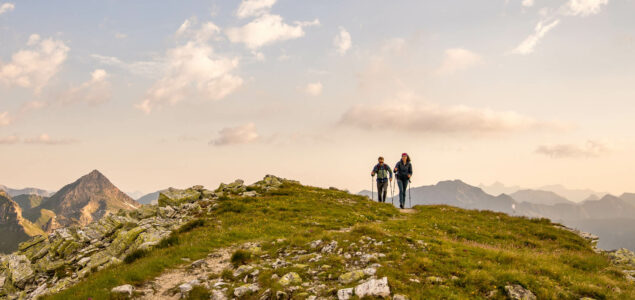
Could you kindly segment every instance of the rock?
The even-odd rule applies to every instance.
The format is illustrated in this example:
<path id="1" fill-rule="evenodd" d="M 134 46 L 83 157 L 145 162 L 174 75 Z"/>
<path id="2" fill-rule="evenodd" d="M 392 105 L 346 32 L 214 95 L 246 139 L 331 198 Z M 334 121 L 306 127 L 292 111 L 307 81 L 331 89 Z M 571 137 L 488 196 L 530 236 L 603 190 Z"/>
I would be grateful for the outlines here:
<path id="1" fill-rule="evenodd" d="M 321 245 L 322 241 L 323 240 L 317 240 L 313 241 L 309 244 L 312 249 L 315 249 Z"/>
<path id="2" fill-rule="evenodd" d="M 194 287 L 190 284 L 188 283 L 184 283 L 180 285 L 179 286 L 179 290 L 182 296 L 185 296 L 189 294 L 189 293 L 193 288 Z"/>
<path id="3" fill-rule="evenodd" d="M 26 256 L 22 255 L 11 254 L 6 257 L 6 259 L 8 262 L 8 270 L 11 280 L 16 286 L 20 288 L 24 288 L 27 283 L 34 277 L 34 272 L 29 261 Z"/>
<path id="4" fill-rule="evenodd" d="M 387 277 L 384 277 L 380 279 L 372 279 L 359 285 L 355 287 L 355 295 L 361 298 L 368 296 L 373 297 L 390 297 L 390 289 L 388 283 Z"/>
<path id="5" fill-rule="evenodd" d="M 444 279 L 439 277 L 433 276 L 428 276 L 426 279 L 427 282 L 433 284 L 440 284 L 444 282 Z"/>
<path id="6" fill-rule="evenodd" d="M 278 282 L 279 284 L 283 286 L 287 286 L 293 284 L 299 284 L 302 282 L 302 278 L 298 274 L 294 272 L 292 272 L 285 274 Z"/>
<path id="7" fill-rule="evenodd" d="M 236 277 L 240 276 L 245 273 L 251 272 L 253 269 L 253 267 L 249 265 L 241 265 L 233 272 L 233 276 Z"/>
<path id="8" fill-rule="evenodd" d="M 338 290 L 337 294 L 338 300 L 347 300 L 351 298 L 353 294 L 353 288 L 345 288 L 347 289 L 342 289 Z"/>
<path id="9" fill-rule="evenodd" d="M 248 295 L 255 293 L 260 290 L 260 287 L 256 284 L 247 284 L 234 289 L 234 294 L 237 298 L 241 298 Z"/>
<path id="10" fill-rule="evenodd" d="M 324 253 L 332 253 L 337 247 L 338 246 L 338 242 L 336 241 L 332 241 L 332 242 L 322 248 L 321 252 Z"/>
<path id="11" fill-rule="evenodd" d="M 160 207 L 173 206 L 178 206 L 183 203 L 193 202 L 199 200 L 201 197 L 201 193 L 197 190 L 191 188 L 183 190 L 170 188 L 159 193 L 158 204 Z"/>
<path id="12" fill-rule="evenodd" d="M 258 193 L 255 191 L 246 191 L 241 194 L 241 196 L 248 197 L 253 197 L 258 196 Z"/>
<path id="13" fill-rule="evenodd" d="M 276 294 L 276 299 L 279 300 L 286 300 L 290 299 L 289 295 L 286 293 L 281 291 L 277 291 Z"/>
<path id="14" fill-rule="evenodd" d="M 522 285 L 508 285 L 504 287 L 505 290 L 509 298 L 513 300 L 535 300 L 537 299 L 535 295 L 530 291 L 521 286 Z"/>
<path id="15" fill-rule="evenodd" d="M 370 267 L 368 268 L 367 268 L 363 270 L 364 274 L 368 276 L 372 276 L 376 274 L 376 268 Z"/>
<path id="16" fill-rule="evenodd" d="M 6 278 L 6 276 L 4 276 L 0 275 L 0 290 L 2 290 L 5 284 Z"/>
<path id="17" fill-rule="evenodd" d="M 408 297 L 404 295 L 398 294 L 397 294 L 393 296 L 393 300 L 408 300 Z"/>
<path id="18" fill-rule="evenodd" d="M 211 293 L 210 300 L 227 300 L 227 298 L 224 293 L 218 290 L 212 290 Z"/>
<path id="19" fill-rule="evenodd" d="M 344 284 L 348 284 L 359 280 L 364 278 L 367 274 L 362 270 L 357 270 L 355 271 L 354 271 L 342 274 L 339 277 L 339 281 Z"/>
<path id="20" fill-rule="evenodd" d="M 118 286 L 112 289 L 111 292 L 111 293 L 118 294 L 126 294 L 129 296 L 131 296 L 132 295 L 134 291 L 134 287 L 132 285 L 128 284 L 120 286 Z"/>
<path id="21" fill-rule="evenodd" d="M 206 261 L 204 259 L 200 259 L 200 260 L 195 261 L 190 265 L 192 269 L 193 268 L 199 268 L 205 265 L 207 265 Z"/>

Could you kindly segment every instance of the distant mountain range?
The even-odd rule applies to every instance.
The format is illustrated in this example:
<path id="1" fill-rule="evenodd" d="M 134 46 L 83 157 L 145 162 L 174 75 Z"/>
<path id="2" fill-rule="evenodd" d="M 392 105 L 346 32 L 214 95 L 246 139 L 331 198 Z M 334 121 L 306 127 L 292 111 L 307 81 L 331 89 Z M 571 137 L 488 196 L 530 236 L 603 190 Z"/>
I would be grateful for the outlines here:
<path id="1" fill-rule="evenodd" d="M 156 204 L 158 201 L 159 194 L 165 190 L 161 190 L 151 193 L 150 193 L 138 198 L 136 201 L 141 204 Z"/>
<path id="2" fill-rule="evenodd" d="M 0 195 L 0 252 L 9 252 L 17 249 L 18 244 L 32 236 L 46 233 L 58 228 L 74 225 L 86 225 L 105 216 L 116 212 L 121 209 L 128 210 L 134 210 L 141 205 L 135 201 L 117 188 L 103 174 L 95 170 L 90 173 L 67 185 L 49 197 L 43 196 L 38 192 L 31 194 L 20 194 L 12 198 L 9 194 L 2 191 Z"/>
<path id="3" fill-rule="evenodd" d="M 608 193 L 602 192 L 598 192 L 588 189 L 569 189 L 561 185 L 546 185 L 532 190 L 541 191 L 552 192 L 572 202 L 581 202 L 590 198 L 588 197 L 599 199 Z M 511 195 L 522 190 L 528 190 L 527 188 L 523 188 L 519 186 L 507 186 L 499 182 L 496 182 L 491 185 L 479 185 L 479 188 L 492 195 L 506 194 Z"/>
<path id="4" fill-rule="evenodd" d="M 2 185 L 0 185 L 0 190 L 4 190 L 8 195 L 8 196 L 13 197 L 20 195 L 37 195 L 45 197 L 47 197 L 53 194 L 54 193 L 41 189 L 29 187 L 21 189 L 15 189 Z"/>
<path id="5" fill-rule="evenodd" d="M 509 195 L 503 193 L 497 196 L 486 193 L 483 189 L 465 183 L 459 180 L 439 182 L 435 185 L 416 187 L 412 187 L 410 192 L 412 205 L 445 204 L 467 209 L 490 210 L 514 215 L 541 218 L 548 218 L 556 222 L 596 234 L 600 236 L 599 246 L 606 249 L 614 249 L 624 247 L 635 251 L 635 194 L 626 193 L 619 197 L 611 195 L 605 195 L 600 198 L 592 193 L 585 196 L 586 201 L 576 203 L 552 191 L 538 190 L 518 190 Z M 370 191 L 364 190 L 359 195 L 370 196 Z M 394 197 L 394 203 L 398 206 L 398 197 Z M 582 193 L 574 192 L 578 197 L 582 197 Z M 375 190 L 374 199 L 378 196 Z M 408 199 L 406 205 L 410 205 Z M 390 198 L 386 201 L 391 202 Z"/>

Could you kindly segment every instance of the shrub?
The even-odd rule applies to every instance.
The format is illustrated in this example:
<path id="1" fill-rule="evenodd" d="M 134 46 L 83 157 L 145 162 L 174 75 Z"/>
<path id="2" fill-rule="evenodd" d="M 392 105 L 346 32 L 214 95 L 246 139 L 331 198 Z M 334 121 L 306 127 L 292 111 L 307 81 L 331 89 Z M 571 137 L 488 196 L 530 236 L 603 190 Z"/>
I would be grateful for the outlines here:
<path id="1" fill-rule="evenodd" d="M 161 240 L 156 247 L 160 249 L 170 247 L 178 244 L 180 240 L 179 239 L 178 237 L 172 234 L 169 236 Z"/>
<path id="2" fill-rule="evenodd" d="M 211 298 L 211 294 L 210 293 L 207 289 L 202 286 L 194 286 L 193 288 L 185 299 L 192 300 L 207 300 Z"/>
<path id="3" fill-rule="evenodd" d="M 233 272 L 229 269 L 224 269 L 221 274 L 220 276 L 223 280 L 228 281 L 232 281 L 234 279 L 233 274 Z"/>
<path id="4" fill-rule="evenodd" d="M 244 250 L 237 250 L 232 254 L 231 258 L 231 262 L 234 266 L 235 267 L 246 264 L 251 260 L 251 252 Z"/>
<path id="5" fill-rule="evenodd" d="M 205 225 L 205 221 L 202 219 L 195 219 L 186 223 L 180 227 L 177 231 L 179 233 L 185 233 L 191 231 L 196 228 L 201 227 Z"/>

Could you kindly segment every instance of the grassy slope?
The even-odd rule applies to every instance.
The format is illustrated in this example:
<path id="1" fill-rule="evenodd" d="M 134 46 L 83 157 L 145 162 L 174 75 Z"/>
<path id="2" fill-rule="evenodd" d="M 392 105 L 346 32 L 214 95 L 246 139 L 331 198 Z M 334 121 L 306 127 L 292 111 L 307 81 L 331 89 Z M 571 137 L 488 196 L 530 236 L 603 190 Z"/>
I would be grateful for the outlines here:
<path id="1" fill-rule="evenodd" d="M 124 264 L 100 271 L 74 287 L 46 299 L 109 299 L 108 292 L 112 287 L 126 283 L 140 284 L 156 276 L 166 269 L 175 267 L 183 263 L 181 258 L 200 259 L 215 249 L 248 241 L 263 241 L 263 250 L 275 254 L 281 246 L 308 249 L 307 243 L 315 239 L 338 240 L 340 247 L 349 248 L 363 236 L 368 236 L 384 243 L 371 250 L 388 254 L 379 261 L 378 276 L 387 276 L 394 292 L 410 295 L 412 299 L 449 298 L 482 298 L 494 291 L 499 292 L 494 298 L 501 298 L 503 285 L 516 282 L 535 292 L 539 299 L 560 298 L 578 299 L 584 295 L 596 298 L 627 298 L 635 293 L 632 284 L 627 283 L 619 271 L 610 265 L 606 258 L 593 252 L 585 241 L 573 234 L 556 228 L 549 221 L 514 218 L 498 213 L 470 211 L 444 206 L 417 207 L 415 214 L 401 214 L 389 204 L 378 204 L 343 192 L 296 186 L 289 186 L 282 190 L 260 198 L 224 200 L 212 216 L 206 216 L 205 226 L 178 235 L 180 243 L 167 248 L 154 250 L 149 255 L 129 264 Z M 333 274 L 330 284 L 337 285 L 335 278 L 344 271 L 345 260 L 337 256 L 327 256 L 326 260 L 331 267 L 327 273 Z M 271 270 L 260 275 L 260 285 L 274 289 L 281 288 L 270 282 Z M 442 284 L 427 281 L 430 276 L 445 278 Z M 284 244 L 269 242 L 282 237 L 287 238 Z M 289 269 L 275 270 L 280 276 Z M 353 226 L 350 232 L 336 231 Z M 304 270 L 294 270 L 307 277 Z M 612 292 L 618 286 L 622 293 Z M 422 283 L 414 283 L 410 280 L 418 280 Z"/>

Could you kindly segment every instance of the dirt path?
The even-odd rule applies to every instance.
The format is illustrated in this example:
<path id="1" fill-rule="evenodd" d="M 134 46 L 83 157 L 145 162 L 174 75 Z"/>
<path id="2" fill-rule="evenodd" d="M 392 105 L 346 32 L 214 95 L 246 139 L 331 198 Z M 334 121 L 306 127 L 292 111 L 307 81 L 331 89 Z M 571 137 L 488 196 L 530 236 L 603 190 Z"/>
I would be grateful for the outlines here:
<path id="1" fill-rule="evenodd" d="M 139 289 L 143 294 L 139 299 L 150 300 L 156 299 L 163 300 L 175 300 L 180 299 L 180 293 L 172 294 L 170 290 L 184 283 L 197 279 L 201 282 L 207 282 L 207 274 L 219 273 L 230 265 L 229 261 L 233 248 L 223 248 L 209 254 L 207 258 L 179 268 L 171 270 L 160 275 Z"/>
<path id="2" fill-rule="evenodd" d="M 409 209 L 402 209 L 398 210 L 401 212 L 399 213 L 411 214 L 416 212 L 416 210 L 411 208 Z"/>

